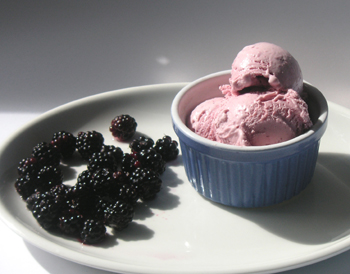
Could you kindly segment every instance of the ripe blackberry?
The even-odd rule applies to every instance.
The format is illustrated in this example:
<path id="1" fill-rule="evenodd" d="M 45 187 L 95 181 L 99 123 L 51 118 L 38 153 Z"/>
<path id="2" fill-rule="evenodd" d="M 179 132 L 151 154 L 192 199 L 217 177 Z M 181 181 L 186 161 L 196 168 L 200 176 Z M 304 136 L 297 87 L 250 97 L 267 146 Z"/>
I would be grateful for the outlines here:
<path id="1" fill-rule="evenodd" d="M 62 184 L 63 180 L 63 174 L 60 168 L 59 167 L 49 166 L 43 166 L 38 173 L 37 177 L 39 185 L 38 187 L 39 191 L 47 191 L 51 189 L 54 186 Z"/>
<path id="2" fill-rule="evenodd" d="M 27 175 L 17 178 L 16 182 L 15 183 L 15 188 L 17 192 L 21 197 L 24 201 L 25 200 L 34 193 L 37 192 L 39 185 L 39 183 L 36 176 L 30 176 L 28 173 Z"/>
<path id="3" fill-rule="evenodd" d="M 90 170 L 90 172 L 93 172 L 99 169 L 106 168 L 108 168 L 114 170 L 117 168 L 117 164 L 113 155 L 109 154 L 106 152 L 96 152 L 92 154 L 92 155 L 89 159 L 88 170 Z"/>
<path id="4" fill-rule="evenodd" d="M 68 235 L 75 236 L 79 236 L 81 232 L 83 229 L 84 221 L 84 217 L 77 210 L 71 209 L 70 210 L 64 211 L 59 215 L 59 227 L 62 232 Z"/>
<path id="5" fill-rule="evenodd" d="M 96 194 L 102 196 L 107 195 L 108 197 L 110 186 L 115 183 L 115 179 L 113 174 L 114 170 L 107 168 L 103 168 L 95 171 L 92 175 L 92 179 L 93 189 Z"/>
<path id="6" fill-rule="evenodd" d="M 49 143 L 58 150 L 61 154 L 63 158 L 70 158 L 76 150 L 75 146 L 76 142 L 76 138 L 75 137 L 72 133 L 64 131 L 54 132 L 51 142 Z"/>
<path id="7" fill-rule="evenodd" d="M 85 170 L 79 174 L 77 180 L 76 184 L 72 187 L 72 191 L 73 195 L 79 195 L 94 191 L 93 190 L 92 175 L 90 171 L 89 170 Z"/>
<path id="8" fill-rule="evenodd" d="M 21 160 L 17 168 L 18 172 L 18 175 L 23 176 L 28 174 L 31 175 L 36 175 L 39 170 L 41 166 L 36 158 L 32 157 L 28 158 L 26 158 Z"/>
<path id="9" fill-rule="evenodd" d="M 137 190 L 139 195 L 142 200 L 146 200 L 153 199 L 160 190 L 161 188 L 162 182 L 160 178 L 159 177 L 158 173 L 150 169 L 146 168 L 137 168 L 130 176 L 130 182 L 134 185 Z"/>
<path id="10" fill-rule="evenodd" d="M 137 158 L 136 154 L 133 154 L 125 153 L 122 159 L 121 163 L 121 167 L 122 171 L 132 173 L 136 168 L 141 167 L 141 163 Z"/>
<path id="11" fill-rule="evenodd" d="M 116 183 L 112 184 L 111 184 L 108 197 L 113 201 L 122 200 L 127 202 L 132 205 L 135 205 L 138 199 L 139 199 L 139 195 L 135 187 L 135 186 L 130 183 L 129 176 L 125 173 L 121 171 L 117 171 L 119 172 L 114 172 L 114 176 L 116 180 Z"/>
<path id="12" fill-rule="evenodd" d="M 128 224 L 132 221 L 134 214 L 134 210 L 132 206 L 128 203 L 121 200 L 120 200 L 115 203 L 109 206 L 105 211 L 105 224 L 108 226 L 113 228 L 117 230 L 121 230 L 128 226 Z"/>
<path id="13" fill-rule="evenodd" d="M 129 115 L 125 114 L 117 116 L 111 121 L 111 123 L 109 129 L 113 136 L 117 139 L 121 141 L 125 141 L 129 139 L 135 134 L 136 130 L 137 124 L 134 118 Z"/>
<path id="14" fill-rule="evenodd" d="M 34 217 L 38 222 L 44 229 L 49 230 L 56 228 L 57 228 L 59 219 L 58 220 L 59 215 L 62 211 L 63 207 L 62 206 L 63 204 L 55 200 L 55 197 L 54 197 L 50 195 L 40 195 L 34 202 L 32 209 L 32 213 Z"/>
<path id="15" fill-rule="evenodd" d="M 152 148 L 154 144 L 154 142 L 152 138 L 148 138 L 144 136 L 140 136 L 138 139 L 134 139 L 130 144 L 129 146 L 132 152 L 139 152 L 142 150 Z"/>
<path id="16" fill-rule="evenodd" d="M 82 193 L 78 195 L 74 195 L 74 196 L 70 202 L 70 208 L 78 211 L 86 218 L 94 217 L 95 215 L 96 208 L 96 204 L 99 198 L 99 196 L 95 194 L 97 193 L 91 192 L 87 193 Z"/>
<path id="17" fill-rule="evenodd" d="M 86 132 L 79 132 L 77 137 L 76 140 L 76 147 L 78 151 L 83 159 L 88 160 L 94 152 L 98 152 L 101 150 L 104 140 L 102 134 L 96 131 L 90 131 Z"/>
<path id="18" fill-rule="evenodd" d="M 165 161 L 170 161 L 176 159 L 179 153 L 178 145 L 177 141 L 173 140 L 172 139 L 170 136 L 165 136 L 161 139 L 158 139 L 154 147 L 154 148 L 162 157 Z"/>
<path id="19" fill-rule="evenodd" d="M 102 222 L 91 219 L 87 219 L 84 223 L 82 231 L 80 235 L 81 239 L 84 244 L 94 244 L 98 243 L 104 239 L 106 235 L 106 228 Z"/>
<path id="20" fill-rule="evenodd" d="M 117 165 L 120 164 L 123 157 L 123 152 L 121 148 L 113 145 L 103 145 L 101 152 L 106 153 L 114 158 L 114 160 Z"/>
<path id="21" fill-rule="evenodd" d="M 37 158 L 39 164 L 43 165 L 47 165 L 58 166 L 60 162 L 61 156 L 59 152 L 56 148 L 49 144 L 45 142 L 42 142 L 33 147 L 32 153 L 32 157 Z"/>
<path id="22" fill-rule="evenodd" d="M 162 174 L 165 170 L 165 166 L 166 162 L 162 159 L 162 157 L 155 149 L 151 148 L 150 149 L 142 150 L 138 153 L 137 154 L 137 159 L 141 162 L 141 166 L 147 168 L 151 169 L 156 172 L 160 174 Z"/>

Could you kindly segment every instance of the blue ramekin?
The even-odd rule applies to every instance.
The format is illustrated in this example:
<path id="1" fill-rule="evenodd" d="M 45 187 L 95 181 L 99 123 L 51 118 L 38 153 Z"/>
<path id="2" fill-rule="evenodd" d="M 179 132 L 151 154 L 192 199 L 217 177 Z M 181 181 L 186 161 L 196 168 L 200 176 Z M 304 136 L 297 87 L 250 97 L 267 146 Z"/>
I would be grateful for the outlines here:
<path id="1" fill-rule="evenodd" d="M 304 90 L 307 94 L 307 101 L 311 118 L 314 124 L 309 131 L 291 140 L 274 145 L 242 147 L 219 143 L 202 137 L 194 133 L 186 126 L 186 122 L 192 110 L 200 103 L 210 98 L 222 96 L 218 86 L 229 83 L 230 71 L 222 71 L 201 78 L 185 86 L 174 98 L 171 108 L 171 113 L 174 129 L 179 139 L 185 171 L 189 180 L 198 193 L 211 200 L 226 205 L 247 208 L 269 206 L 285 201 L 300 193 L 310 182 L 313 176 L 318 155 L 320 140 L 326 129 L 328 117 L 328 108 L 327 101 L 319 90 L 308 83 L 304 83 Z"/>

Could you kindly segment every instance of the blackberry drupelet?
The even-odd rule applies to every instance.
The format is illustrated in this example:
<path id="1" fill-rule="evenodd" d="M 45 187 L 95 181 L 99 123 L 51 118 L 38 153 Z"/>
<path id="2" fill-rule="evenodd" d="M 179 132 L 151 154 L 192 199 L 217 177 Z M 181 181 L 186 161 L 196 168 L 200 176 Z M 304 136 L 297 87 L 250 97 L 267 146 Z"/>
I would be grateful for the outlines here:
<path id="1" fill-rule="evenodd" d="M 99 152 L 102 148 L 104 140 L 102 134 L 96 131 L 90 131 L 86 132 L 79 132 L 77 137 L 76 140 L 76 148 L 80 154 L 83 159 L 88 160 L 94 152 Z"/>
<path id="2" fill-rule="evenodd" d="M 109 129 L 113 136 L 117 139 L 121 141 L 125 141 L 129 139 L 135 134 L 136 130 L 137 124 L 134 118 L 129 115 L 125 114 L 117 116 L 111 121 L 111 123 Z"/>
<path id="3" fill-rule="evenodd" d="M 141 166 L 147 168 L 151 169 L 156 172 L 160 174 L 162 174 L 165 170 L 165 166 L 166 162 L 162 159 L 162 157 L 155 149 L 151 148 L 150 149 L 142 150 L 138 153 L 137 154 L 137 159 L 141 162 Z"/>
<path id="4" fill-rule="evenodd" d="M 124 201 L 120 200 L 113 204 L 108 207 L 105 211 L 105 224 L 108 226 L 113 228 L 117 230 L 121 230 L 127 227 L 130 222 L 132 221 L 134 214 L 134 208 L 128 203 Z"/>
<path id="5" fill-rule="evenodd" d="M 161 155 L 164 160 L 168 162 L 168 161 L 175 160 L 177 157 L 179 153 L 178 145 L 177 141 L 173 140 L 172 139 L 170 136 L 165 136 L 161 139 L 158 139 L 154 147 L 155 150 Z"/>
<path id="6" fill-rule="evenodd" d="M 75 145 L 76 143 L 76 138 L 72 133 L 64 131 L 54 132 L 51 142 L 49 143 L 54 147 L 61 153 L 62 157 L 66 159 L 71 158 L 76 149 Z"/>
<path id="7" fill-rule="evenodd" d="M 135 139 L 131 142 L 129 146 L 132 152 L 139 152 L 142 150 L 152 148 L 154 144 L 154 142 L 152 138 L 148 138 L 144 136 L 140 136 L 139 138 Z"/>
<path id="8" fill-rule="evenodd" d="M 159 174 L 152 170 L 147 168 L 137 168 L 130 176 L 130 181 L 132 185 L 134 185 L 139 195 L 142 200 L 146 200 L 153 199 L 160 190 L 161 188 L 162 182 L 160 178 L 159 179 Z"/>
<path id="9" fill-rule="evenodd" d="M 47 165 L 58 166 L 60 163 L 61 155 L 57 149 L 51 145 L 45 142 L 42 142 L 33 147 L 32 153 L 32 157 L 36 158 L 39 164 L 43 165 Z"/>
<path id="10" fill-rule="evenodd" d="M 86 244 L 92 245 L 100 242 L 105 238 L 106 234 L 106 228 L 102 222 L 91 219 L 87 219 L 84 223 L 82 231 L 80 235 L 80 237 L 83 243 Z"/>

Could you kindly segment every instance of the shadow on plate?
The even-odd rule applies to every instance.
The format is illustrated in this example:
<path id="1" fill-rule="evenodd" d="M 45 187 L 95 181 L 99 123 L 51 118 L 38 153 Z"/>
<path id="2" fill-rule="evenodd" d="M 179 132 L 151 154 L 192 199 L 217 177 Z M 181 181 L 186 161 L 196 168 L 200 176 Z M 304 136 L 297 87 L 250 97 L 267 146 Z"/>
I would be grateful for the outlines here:
<path id="1" fill-rule="evenodd" d="M 295 197 L 278 205 L 262 208 L 243 209 L 224 206 L 216 203 L 212 203 L 222 209 L 251 221 L 270 232 L 286 239 L 304 244 L 314 245 L 336 241 L 350 235 L 350 155 L 346 154 L 328 153 L 320 153 L 317 164 L 314 176 L 309 186 L 301 193 Z"/>

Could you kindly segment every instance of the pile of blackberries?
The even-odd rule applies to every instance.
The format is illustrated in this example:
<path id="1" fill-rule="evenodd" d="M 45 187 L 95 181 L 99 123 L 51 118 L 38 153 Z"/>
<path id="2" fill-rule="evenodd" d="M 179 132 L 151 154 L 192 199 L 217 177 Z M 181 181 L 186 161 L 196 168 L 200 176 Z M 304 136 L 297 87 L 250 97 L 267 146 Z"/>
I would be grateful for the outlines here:
<path id="1" fill-rule="evenodd" d="M 69 132 L 61 131 L 53 134 L 52 140 L 48 143 L 44 142 L 37 144 L 33 149 L 31 156 L 20 161 L 18 168 L 18 178 L 15 183 L 15 187 L 18 193 L 26 203 L 27 207 L 41 226 L 48 231 L 60 231 L 65 234 L 75 237 L 85 244 L 96 244 L 106 237 L 106 226 L 122 231 L 132 221 L 136 203 L 155 198 L 156 194 L 161 190 L 162 181 L 160 176 L 165 170 L 166 162 L 176 159 L 179 152 L 177 142 L 166 136 L 156 142 L 149 138 L 141 136 L 130 143 L 130 153 L 124 153 L 121 148 L 111 145 L 105 145 L 103 135 L 97 131 L 80 132 L 75 136 Z M 62 171 L 60 165 L 62 159 L 73 158 L 76 153 L 87 162 L 87 168 L 79 174 L 75 184 L 71 186 L 64 184 Z"/>

